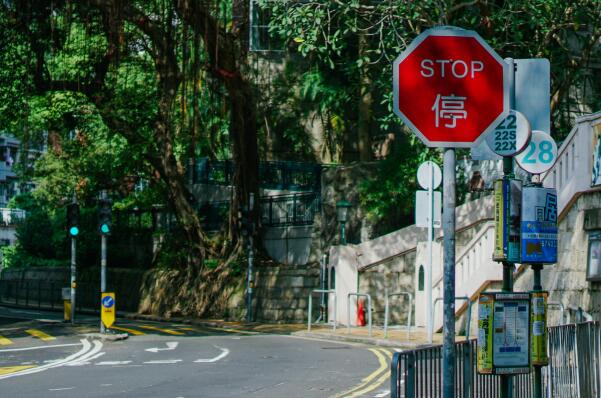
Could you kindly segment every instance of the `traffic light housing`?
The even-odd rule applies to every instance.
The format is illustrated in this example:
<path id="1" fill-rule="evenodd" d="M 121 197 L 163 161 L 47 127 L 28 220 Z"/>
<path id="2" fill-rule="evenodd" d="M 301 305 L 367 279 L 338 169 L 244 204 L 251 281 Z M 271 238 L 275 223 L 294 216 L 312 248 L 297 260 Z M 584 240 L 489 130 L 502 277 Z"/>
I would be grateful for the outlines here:
<path id="1" fill-rule="evenodd" d="M 99 203 L 98 213 L 99 217 L 99 233 L 106 235 L 110 234 L 112 225 L 112 206 L 110 201 L 106 199 L 102 199 Z"/>
<path id="2" fill-rule="evenodd" d="M 68 231 L 70 236 L 75 237 L 79 234 L 79 215 L 80 211 L 78 203 L 70 203 L 67 208 L 67 223 Z"/>

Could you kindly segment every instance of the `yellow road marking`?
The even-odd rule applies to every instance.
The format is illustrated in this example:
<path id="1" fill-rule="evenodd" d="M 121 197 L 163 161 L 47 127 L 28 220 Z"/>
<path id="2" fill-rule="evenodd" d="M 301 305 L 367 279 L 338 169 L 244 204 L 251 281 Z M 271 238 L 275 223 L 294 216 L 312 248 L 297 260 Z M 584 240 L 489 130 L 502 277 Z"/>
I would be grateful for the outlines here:
<path id="1" fill-rule="evenodd" d="M 376 380 L 373 384 L 369 385 L 363 389 L 361 390 L 355 391 L 350 395 L 344 397 L 346 398 L 355 398 L 367 393 L 375 389 L 389 378 L 389 374 L 385 372 L 380 378 Z"/>
<path id="2" fill-rule="evenodd" d="M 174 335 L 185 335 L 185 333 L 170 329 L 162 328 L 157 327 L 148 325 L 140 325 L 141 328 L 158 331 L 169 334 Z"/>
<path id="3" fill-rule="evenodd" d="M 12 342 L 11 340 L 0 335 L 0 345 L 8 345 L 12 344 Z"/>
<path id="4" fill-rule="evenodd" d="M 24 331 L 31 335 L 44 341 L 51 341 L 56 339 L 56 338 L 36 329 L 28 329 Z"/>
<path id="5" fill-rule="evenodd" d="M 231 329 L 224 328 L 210 327 L 206 327 L 206 329 L 208 329 L 216 331 L 220 331 L 230 333 L 236 333 L 252 335 L 260 334 L 260 332 L 247 331 L 243 330 Z"/>
<path id="6" fill-rule="evenodd" d="M 110 329 L 113 329 L 126 332 L 133 335 L 143 335 L 146 333 L 137 330 L 113 325 L 113 326 L 110 327 Z"/>
<path id="7" fill-rule="evenodd" d="M 364 391 L 364 389 L 369 388 L 368 392 L 376 388 L 382 382 L 379 380 L 384 380 L 388 376 L 387 372 L 388 366 L 386 358 L 379 350 L 370 348 L 369 351 L 375 354 L 378 360 L 380 366 L 373 372 L 364 378 L 361 383 L 347 391 L 340 394 L 336 395 L 336 397 L 354 397 L 356 393 L 360 391 Z M 380 379 L 376 380 L 376 384 L 370 387 L 369 382 L 381 375 Z M 384 372 L 382 377 L 382 372 Z"/>
<path id="8" fill-rule="evenodd" d="M 17 372 L 19 371 L 28 369 L 36 367 L 37 366 L 32 365 L 28 365 L 26 366 L 16 366 L 0 367 L 0 375 L 4 375 Z"/>

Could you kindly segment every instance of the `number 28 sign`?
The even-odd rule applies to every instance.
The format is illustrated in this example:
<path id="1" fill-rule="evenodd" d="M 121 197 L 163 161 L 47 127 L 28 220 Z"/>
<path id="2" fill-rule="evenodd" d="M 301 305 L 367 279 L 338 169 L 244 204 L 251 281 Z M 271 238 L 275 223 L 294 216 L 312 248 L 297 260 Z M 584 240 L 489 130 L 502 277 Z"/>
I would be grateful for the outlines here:
<path id="1" fill-rule="evenodd" d="M 550 169 L 554 164 L 557 158 L 557 145 L 550 135 L 542 131 L 534 130 L 531 137 L 530 142 L 526 148 L 519 154 L 515 158 L 519 166 L 526 171 L 533 174 L 540 174 Z"/>

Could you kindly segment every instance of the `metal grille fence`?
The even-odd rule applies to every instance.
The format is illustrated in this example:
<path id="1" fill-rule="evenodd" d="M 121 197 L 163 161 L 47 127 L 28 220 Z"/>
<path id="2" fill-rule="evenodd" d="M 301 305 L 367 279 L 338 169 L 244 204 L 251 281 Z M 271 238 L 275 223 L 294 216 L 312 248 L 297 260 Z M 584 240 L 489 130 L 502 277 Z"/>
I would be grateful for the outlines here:
<path id="1" fill-rule="evenodd" d="M 550 357 L 550 381 L 547 394 L 551 397 L 569 398 L 574 397 L 601 397 L 601 383 L 600 379 L 601 371 L 601 328 L 599 322 L 588 322 L 559 326 L 549 328 L 549 338 L 548 342 Z"/>
<path id="2" fill-rule="evenodd" d="M 587 322 L 578 324 L 563 325 L 549 328 L 548 351 L 550 360 L 548 366 L 542 368 L 543 388 L 547 397 L 572 398 L 595 398 L 601 396 L 601 328 L 599 322 Z M 391 397 L 413 398 L 418 397 L 437 398 L 442 396 L 442 345 L 395 353 L 391 365 Z M 500 377 L 496 375 L 481 375 L 477 373 L 476 339 L 455 344 L 455 397 L 500 397 Z M 513 376 L 513 397 L 520 398 L 532 397 L 533 373 L 527 374 Z"/>

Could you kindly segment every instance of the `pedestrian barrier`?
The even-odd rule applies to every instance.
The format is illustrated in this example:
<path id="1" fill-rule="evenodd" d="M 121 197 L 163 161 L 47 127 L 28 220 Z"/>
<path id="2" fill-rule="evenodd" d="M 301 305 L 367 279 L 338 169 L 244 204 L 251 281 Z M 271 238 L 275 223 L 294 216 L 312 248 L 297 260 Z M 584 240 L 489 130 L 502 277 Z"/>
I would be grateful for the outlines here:
<path id="1" fill-rule="evenodd" d="M 385 299 L 385 308 L 384 331 L 384 338 L 387 338 L 387 335 L 389 323 L 389 301 L 390 297 L 401 296 L 409 296 L 409 310 L 407 324 L 407 339 L 409 339 L 409 335 L 411 330 L 411 326 L 413 303 L 413 294 L 409 292 L 398 292 L 396 293 L 386 294 Z"/>
<path id="2" fill-rule="evenodd" d="M 313 294 L 318 293 L 325 293 L 329 295 L 333 293 L 334 299 L 334 309 L 333 330 L 336 331 L 337 322 L 336 319 L 337 302 L 335 290 L 315 289 L 308 295 L 308 331 L 312 330 L 311 329 L 312 309 L 312 298 Z"/>
<path id="3" fill-rule="evenodd" d="M 601 396 L 601 328 L 599 322 L 584 322 L 586 323 L 563 325 L 549 328 L 548 348 L 549 365 L 542 368 L 542 387 L 548 398 L 591 398 Z M 391 365 L 391 398 L 442 397 L 442 345 L 394 353 Z M 500 375 L 482 375 L 477 373 L 477 361 L 476 340 L 472 339 L 455 343 L 455 397 L 462 398 L 474 397 L 491 398 L 500 397 Z M 516 375 L 511 378 L 513 398 L 532 397 L 534 371 L 528 374 Z"/>
<path id="4" fill-rule="evenodd" d="M 472 304 L 470 299 L 466 296 L 458 296 L 454 298 L 456 299 L 454 300 L 462 300 L 467 301 L 468 306 L 466 330 L 466 340 L 469 340 L 470 333 L 471 313 Z M 444 299 L 441 297 L 439 297 L 434 300 L 433 307 L 433 318 L 435 321 L 435 318 L 436 303 Z"/>
<path id="5" fill-rule="evenodd" d="M 601 328 L 599 322 L 587 322 L 583 323 L 558 326 L 549 328 L 548 344 L 550 361 L 549 365 L 550 379 L 547 391 L 550 397 L 572 398 L 597 397 L 601 396 Z"/>
<path id="6" fill-rule="evenodd" d="M 350 334 L 351 330 L 351 321 L 350 300 L 351 296 L 356 296 L 358 301 L 358 297 L 367 297 L 368 303 L 368 320 L 369 336 L 372 337 L 372 302 L 370 294 L 354 293 L 348 293 L 347 300 L 347 333 Z"/>

